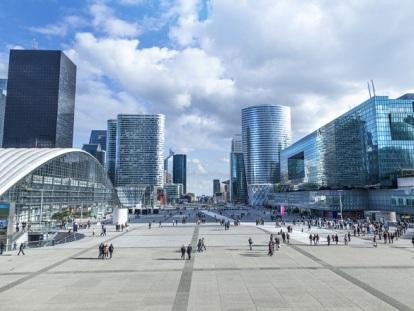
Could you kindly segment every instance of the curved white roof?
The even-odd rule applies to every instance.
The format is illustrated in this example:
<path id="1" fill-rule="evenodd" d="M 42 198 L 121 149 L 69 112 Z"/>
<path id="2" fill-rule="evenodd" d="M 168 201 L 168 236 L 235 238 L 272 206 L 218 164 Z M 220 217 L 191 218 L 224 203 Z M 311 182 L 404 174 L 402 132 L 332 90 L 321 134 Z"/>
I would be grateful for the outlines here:
<path id="1" fill-rule="evenodd" d="M 82 150 L 69 148 L 55 148 L 51 149 L 47 148 L 0 148 L 0 196 L 2 195 L 25 176 L 29 174 L 40 166 L 55 158 L 68 153 L 77 152 L 85 153 L 89 155 L 90 154 Z"/>

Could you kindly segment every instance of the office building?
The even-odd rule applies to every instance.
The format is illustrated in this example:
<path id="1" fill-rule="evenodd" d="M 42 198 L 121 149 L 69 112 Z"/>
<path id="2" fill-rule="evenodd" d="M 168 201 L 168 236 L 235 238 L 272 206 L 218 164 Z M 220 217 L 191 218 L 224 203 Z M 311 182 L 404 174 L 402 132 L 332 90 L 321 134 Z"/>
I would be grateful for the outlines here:
<path id="1" fill-rule="evenodd" d="M 230 201 L 234 203 L 244 204 L 247 203 L 247 185 L 245 173 L 244 161 L 242 147 L 242 139 L 241 135 L 234 135 L 231 145 L 230 162 Z"/>
<path id="2" fill-rule="evenodd" d="M 0 79 L 0 146 L 1 148 L 3 139 L 4 121 L 5 113 L 6 99 L 6 89 L 5 89 L 7 81 L 7 80 L 3 79 Z M 6 82 L 2 82 L 5 81 L 6 81 Z"/>
<path id="3" fill-rule="evenodd" d="M 174 154 L 173 157 L 173 183 L 176 184 L 182 184 L 184 193 L 185 195 L 187 189 L 186 187 L 187 167 L 186 155 L 184 154 Z"/>
<path id="4" fill-rule="evenodd" d="M 165 116 L 160 114 L 150 115 L 128 115 L 120 114 L 117 118 L 117 128 L 115 172 L 115 184 L 119 192 L 126 195 L 119 195 L 120 200 L 126 202 L 132 207 L 142 204 L 148 207 L 154 207 L 157 188 L 163 188 L 163 160 L 165 132 Z M 133 197 L 125 198 L 132 193 Z M 145 200 L 142 196 L 146 196 Z"/>
<path id="5" fill-rule="evenodd" d="M 165 194 L 167 198 L 167 202 L 170 204 L 174 204 L 178 202 L 180 200 L 184 193 L 183 192 L 183 186 L 182 184 L 168 183 L 170 184 L 165 184 L 164 187 Z"/>
<path id="6" fill-rule="evenodd" d="M 280 152 L 290 144 L 291 140 L 291 116 L 289 107 L 276 105 L 263 105 L 261 106 L 254 106 L 242 109 L 242 143 L 244 162 L 248 193 L 248 200 L 250 205 L 255 206 L 259 206 L 263 205 L 267 193 L 273 190 L 276 183 L 280 183 Z"/>
<path id="7" fill-rule="evenodd" d="M 115 175 L 116 155 L 117 133 L 117 121 L 116 119 L 112 119 L 107 121 L 107 135 L 106 154 L 105 167 L 108 175 L 112 183 L 115 185 Z"/>
<path id="8" fill-rule="evenodd" d="M 83 150 L 89 153 L 98 160 L 100 164 L 104 167 L 105 167 L 105 151 L 102 150 L 100 144 L 83 144 L 82 149 Z"/>
<path id="9" fill-rule="evenodd" d="M 214 179 L 213 182 L 213 195 L 214 197 L 217 193 L 221 193 L 221 189 L 220 180 L 218 179 Z"/>
<path id="10" fill-rule="evenodd" d="M 170 148 L 169 151 L 169 155 L 164 160 L 164 183 L 172 183 L 173 181 L 173 159 L 174 153 Z"/>
<path id="11" fill-rule="evenodd" d="M 7 103 L 5 111 L 3 143 L 4 148 L 63 148 L 72 147 L 73 139 L 74 110 L 75 102 L 76 74 L 76 67 L 73 63 L 62 51 L 30 50 L 11 50 L 10 54 L 7 87 Z"/>
<path id="12" fill-rule="evenodd" d="M 99 144 L 101 150 L 106 151 L 107 141 L 107 130 L 92 130 L 90 136 L 89 144 Z"/>
<path id="13" fill-rule="evenodd" d="M 396 183 L 401 178 L 414 173 L 414 96 L 410 93 L 392 100 L 386 96 L 374 96 L 283 150 L 281 154 L 281 180 L 280 189 L 284 192 L 277 192 L 268 196 L 272 206 L 302 206 L 307 209 L 333 214 L 339 213 L 339 203 L 342 203 L 343 210 L 348 216 L 358 212 L 360 216 L 369 211 L 408 213 L 411 207 L 414 191 L 413 187 L 402 187 Z"/>

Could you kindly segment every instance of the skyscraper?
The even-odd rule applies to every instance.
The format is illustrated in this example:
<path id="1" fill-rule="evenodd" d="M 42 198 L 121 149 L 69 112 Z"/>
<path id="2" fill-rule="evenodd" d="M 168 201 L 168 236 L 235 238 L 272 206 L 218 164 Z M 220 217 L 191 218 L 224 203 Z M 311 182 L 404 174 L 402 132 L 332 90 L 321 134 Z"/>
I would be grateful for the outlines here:
<path id="1" fill-rule="evenodd" d="M 106 151 L 107 141 L 107 130 L 92 130 L 90 136 L 89 144 L 99 144 L 101 149 L 101 150 Z"/>
<path id="2" fill-rule="evenodd" d="M 186 155 L 184 154 L 174 154 L 173 159 L 173 183 L 176 184 L 181 184 L 183 185 L 183 189 L 184 195 L 186 192 L 186 171 L 187 167 L 186 162 Z"/>
<path id="3" fill-rule="evenodd" d="M 105 151 L 101 149 L 101 145 L 99 144 L 83 144 L 82 149 L 83 150 L 89 153 L 94 157 L 100 162 L 102 166 L 105 166 Z"/>
<path id="4" fill-rule="evenodd" d="M 215 193 L 220 193 L 221 191 L 220 180 L 218 179 L 214 179 L 213 182 L 213 196 L 217 194 Z"/>
<path id="5" fill-rule="evenodd" d="M 2 146 L 3 136 L 4 123 L 5 109 L 6 101 L 7 83 L 7 79 L 0 79 L 0 147 Z"/>
<path id="6" fill-rule="evenodd" d="M 242 109 L 242 140 L 244 160 L 248 190 L 249 205 L 258 206 L 262 205 L 267 193 L 273 189 L 274 185 L 280 181 L 280 152 L 290 144 L 291 140 L 291 121 L 290 108 L 285 106 L 273 105 L 264 105 L 260 106 L 254 106 Z"/>
<path id="7" fill-rule="evenodd" d="M 115 182 L 121 200 L 133 205 L 139 204 L 142 199 L 140 196 L 146 194 L 154 194 L 157 188 L 163 188 L 163 168 L 165 129 L 165 116 L 160 114 L 153 115 L 118 115 L 117 119 L 116 140 Z M 153 195 L 149 204 L 153 204 Z M 108 143 L 112 140 L 108 138 Z M 149 202 L 144 202 L 145 205 Z"/>
<path id="8" fill-rule="evenodd" d="M 76 80 L 76 67 L 73 63 L 62 51 L 30 50 L 11 50 L 10 55 L 7 88 L 7 103 L 5 111 L 3 147 L 10 148 L 38 147 L 59 148 L 72 147 Z"/>
<path id="9" fill-rule="evenodd" d="M 116 119 L 112 119 L 107 121 L 107 135 L 106 154 L 105 167 L 108 175 L 112 183 L 115 185 L 115 176 L 116 154 L 117 132 L 117 121 Z"/>
<path id="10" fill-rule="evenodd" d="M 242 146 L 242 136 L 239 134 L 233 136 L 231 147 L 230 160 L 230 200 L 234 203 L 247 203 L 247 187 L 245 171 L 243 155 Z"/>

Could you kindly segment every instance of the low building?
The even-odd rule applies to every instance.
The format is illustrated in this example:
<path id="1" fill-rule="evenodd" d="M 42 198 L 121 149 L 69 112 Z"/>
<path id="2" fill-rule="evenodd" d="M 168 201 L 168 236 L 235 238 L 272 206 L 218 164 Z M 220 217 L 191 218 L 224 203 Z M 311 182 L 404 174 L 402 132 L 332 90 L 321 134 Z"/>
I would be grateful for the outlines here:
<path id="1" fill-rule="evenodd" d="M 164 184 L 164 189 L 168 204 L 174 204 L 178 202 L 181 198 L 183 194 L 183 185 L 181 184 L 170 183 L 168 184 Z"/>
<path id="2" fill-rule="evenodd" d="M 90 217 L 103 218 L 108 214 L 112 213 L 113 209 L 121 206 L 112 185 L 103 167 L 95 158 L 85 151 L 74 149 L 21 148 L 17 149 L 0 149 L 0 204 L 9 210 L 7 220 L 10 235 L 18 224 L 30 224 L 32 228 L 52 230 L 60 223 L 55 217 L 58 212 L 70 212 L 74 217 L 86 216 Z"/>

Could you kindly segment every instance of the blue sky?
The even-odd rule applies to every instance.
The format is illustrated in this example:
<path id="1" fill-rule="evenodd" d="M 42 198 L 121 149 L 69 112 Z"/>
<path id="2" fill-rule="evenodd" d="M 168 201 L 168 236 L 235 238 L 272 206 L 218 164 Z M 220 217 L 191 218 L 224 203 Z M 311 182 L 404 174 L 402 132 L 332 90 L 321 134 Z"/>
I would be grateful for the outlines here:
<path id="1" fill-rule="evenodd" d="M 378 94 L 394 97 L 413 90 L 414 72 L 412 61 L 414 19 L 414 4 L 407 0 L 392 1 L 380 0 L 321 1 L 279 0 L 120 0 L 116 1 L 92 0 L 88 1 L 70 0 L 1 0 L 0 5 L 0 77 L 6 77 L 9 48 L 32 48 L 34 38 L 40 49 L 62 49 L 76 63 L 78 70 L 75 125 L 75 147 L 87 141 L 91 129 L 105 128 L 106 120 L 120 113 L 164 113 L 166 117 L 166 148 L 188 154 L 189 191 L 208 194 L 212 193 L 212 178 L 228 179 L 230 138 L 240 131 L 240 110 L 245 106 L 272 103 L 290 106 L 292 110 L 292 129 L 294 141 L 303 136 L 367 98 L 366 81 L 374 78 Z"/>

